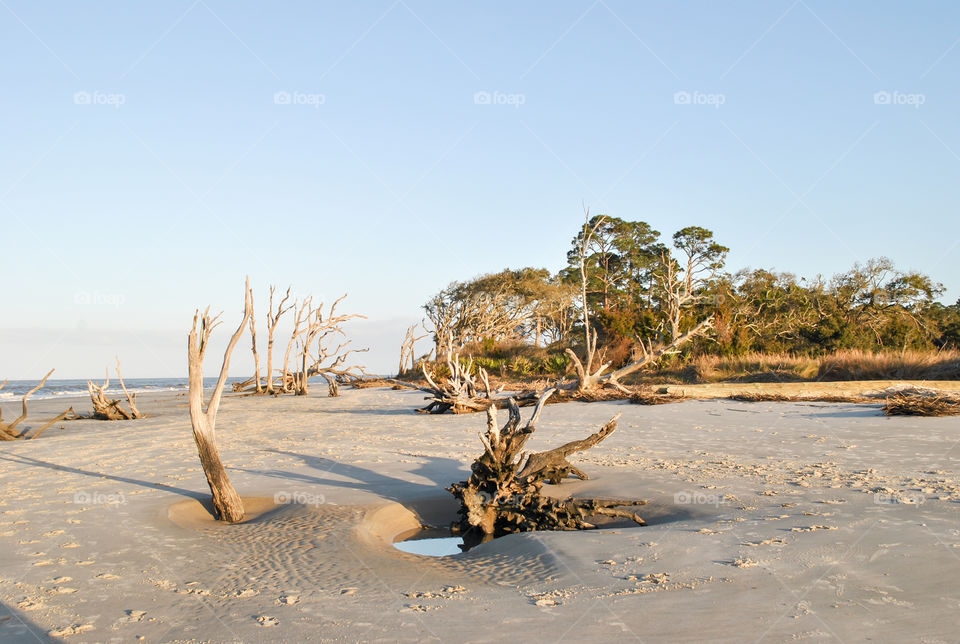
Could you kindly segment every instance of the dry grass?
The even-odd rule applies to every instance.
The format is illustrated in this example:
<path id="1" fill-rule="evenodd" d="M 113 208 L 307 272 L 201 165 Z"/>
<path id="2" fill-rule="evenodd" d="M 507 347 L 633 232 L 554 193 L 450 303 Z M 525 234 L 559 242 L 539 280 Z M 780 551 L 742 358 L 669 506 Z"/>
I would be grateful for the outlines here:
<path id="1" fill-rule="evenodd" d="M 649 373 L 647 377 L 660 381 L 691 384 L 726 382 L 792 382 L 815 381 L 893 380 L 960 380 L 960 350 L 931 351 L 873 352 L 857 350 L 842 350 L 820 358 L 787 354 L 773 354 L 755 353 L 729 357 L 706 355 L 693 357 L 681 364 L 671 366 Z"/>
<path id="2" fill-rule="evenodd" d="M 821 360 L 817 376 L 821 380 L 875 380 L 892 379 L 915 380 L 953 380 L 960 379 L 960 351 L 950 350 L 936 352 L 912 351 L 875 353 L 856 350 L 847 350 L 830 354 Z"/>
<path id="3" fill-rule="evenodd" d="M 788 395 L 777 393 L 746 392 L 730 395 L 728 399 L 743 402 L 828 402 L 851 403 L 874 402 L 869 399 L 859 396 L 840 395 L 830 394 L 806 395 Z"/>
<path id="4" fill-rule="evenodd" d="M 383 387 L 387 387 L 396 388 L 396 384 L 389 380 L 380 378 L 372 378 L 368 379 L 364 379 L 353 381 L 350 385 L 356 389 L 361 389 Z"/>
<path id="5" fill-rule="evenodd" d="M 904 391 L 888 397 L 883 407 L 884 413 L 888 415 L 935 416 L 945 416 L 960 415 L 960 399 L 946 394 L 932 394 L 913 391 Z"/>

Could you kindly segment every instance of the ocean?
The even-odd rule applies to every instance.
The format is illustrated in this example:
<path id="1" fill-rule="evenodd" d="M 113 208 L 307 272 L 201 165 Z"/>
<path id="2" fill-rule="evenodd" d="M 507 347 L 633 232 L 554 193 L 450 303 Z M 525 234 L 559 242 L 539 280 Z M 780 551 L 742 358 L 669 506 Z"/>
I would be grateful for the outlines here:
<path id="1" fill-rule="evenodd" d="M 32 395 L 29 400 L 76 396 L 88 397 L 87 381 L 82 379 L 49 379 L 44 387 Z M 185 378 L 124 378 L 127 389 L 130 393 L 139 393 L 170 391 L 187 391 L 189 381 Z M 40 380 L 10 380 L 0 391 L 0 403 L 19 399 L 28 391 L 39 384 Z M 105 393 L 122 396 L 122 390 L 117 378 L 111 378 L 109 387 Z M 204 378 L 204 388 L 211 388 L 215 385 L 217 378 Z M 230 391 L 229 383 L 246 379 L 247 378 L 228 378 L 226 391 Z M 99 385 L 103 383 L 103 379 L 95 379 L 94 383 Z"/>

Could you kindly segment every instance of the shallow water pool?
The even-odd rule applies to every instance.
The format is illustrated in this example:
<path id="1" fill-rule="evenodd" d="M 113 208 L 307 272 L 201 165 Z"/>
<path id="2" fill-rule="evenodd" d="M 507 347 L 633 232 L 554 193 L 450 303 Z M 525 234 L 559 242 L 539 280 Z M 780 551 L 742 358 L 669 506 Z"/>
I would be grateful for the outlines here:
<path id="1" fill-rule="evenodd" d="M 448 536 L 446 537 L 435 537 L 413 538 L 402 541 L 398 541 L 393 544 L 395 548 L 407 553 L 425 556 L 440 557 L 461 554 L 463 551 L 461 546 L 464 540 L 460 537 Z"/>

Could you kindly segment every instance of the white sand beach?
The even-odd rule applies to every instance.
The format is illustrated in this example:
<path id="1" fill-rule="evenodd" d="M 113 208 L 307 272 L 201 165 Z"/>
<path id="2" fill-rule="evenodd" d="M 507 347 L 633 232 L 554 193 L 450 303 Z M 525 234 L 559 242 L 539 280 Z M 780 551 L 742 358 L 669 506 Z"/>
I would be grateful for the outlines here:
<path id="1" fill-rule="evenodd" d="M 414 413 L 423 395 L 413 391 L 347 389 L 341 397 L 225 398 L 216 426 L 223 459 L 251 517 L 242 525 L 215 524 L 201 508 L 209 493 L 193 444 L 185 397 L 170 393 L 145 396 L 140 408 L 150 417 L 129 422 L 73 421 L 37 440 L 7 443 L 0 455 L 0 641 L 362 641 L 648 641 L 955 641 L 960 597 L 960 426 L 956 418 L 884 417 L 876 405 L 698 400 L 658 406 L 570 403 L 546 406 L 530 447 L 537 450 L 587 435 L 621 411 L 620 427 L 607 441 L 575 459 L 592 480 L 567 480 L 550 493 L 650 499 L 640 511 L 648 527 L 619 526 L 594 531 L 512 534 L 450 558 L 402 554 L 390 544 L 395 536 L 423 524 L 449 525 L 457 508 L 444 486 L 467 477 L 469 464 L 479 453 L 483 415 L 427 416 Z M 62 412 L 64 399 L 34 402 L 30 419 Z"/>

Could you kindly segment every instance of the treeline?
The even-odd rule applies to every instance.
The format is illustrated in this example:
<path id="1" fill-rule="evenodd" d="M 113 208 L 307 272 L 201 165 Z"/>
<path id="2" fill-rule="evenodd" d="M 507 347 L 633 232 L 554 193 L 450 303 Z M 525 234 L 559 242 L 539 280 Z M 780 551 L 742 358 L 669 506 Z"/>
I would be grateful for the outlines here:
<path id="1" fill-rule="evenodd" d="M 899 270 L 886 258 L 871 259 L 829 279 L 818 276 L 811 279 L 760 269 L 726 270 L 728 248 L 717 242 L 712 231 L 696 226 L 682 228 L 667 241 L 646 223 L 596 215 L 573 239 L 567 255 L 568 265 L 556 274 L 535 267 L 504 271 L 449 285 L 424 305 L 435 335 L 435 356 L 470 348 L 479 355 L 506 346 L 546 347 L 552 353 L 584 344 L 581 316 L 585 293 L 590 322 L 614 366 L 628 361 L 643 344 L 666 343 L 712 315 L 713 332 L 686 345 L 684 354 L 736 356 L 752 352 L 822 355 L 840 349 L 885 350 L 960 348 L 960 301 L 950 306 L 936 301 L 945 288 L 922 273 Z"/>

